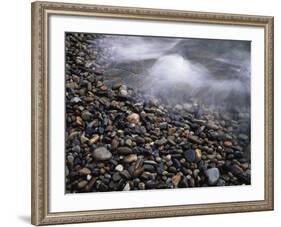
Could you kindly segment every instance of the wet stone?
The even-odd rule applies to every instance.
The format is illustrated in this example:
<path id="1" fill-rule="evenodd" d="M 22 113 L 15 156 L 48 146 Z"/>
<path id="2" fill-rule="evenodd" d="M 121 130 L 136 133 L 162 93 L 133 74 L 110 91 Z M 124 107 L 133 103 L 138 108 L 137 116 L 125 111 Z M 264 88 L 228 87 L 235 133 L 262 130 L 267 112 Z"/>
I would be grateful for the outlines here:
<path id="1" fill-rule="evenodd" d="M 145 164 L 144 163 L 143 167 L 145 171 L 151 172 L 155 172 L 155 167 L 153 165 Z"/>
<path id="2" fill-rule="evenodd" d="M 75 152 L 79 153 L 81 149 L 79 145 L 77 145 L 73 147 L 72 150 L 74 152 Z"/>
<path id="3" fill-rule="evenodd" d="M 145 183 L 141 182 L 138 184 L 138 188 L 141 190 L 145 190 Z"/>
<path id="4" fill-rule="evenodd" d="M 195 182 L 194 178 L 191 177 L 188 179 L 189 187 L 195 187 Z"/>
<path id="5" fill-rule="evenodd" d="M 133 153 L 131 148 L 125 147 L 118 147 L 117 150 L 118 153 L 124 155 L 132 154 Z"/>
<path id="6" fill-rule="evenodd" d="M 114 83 L 116 84 L 112 85 L 112 89 L 114 90 L 118 90 L 122 85 L 122 83 Z"/>
<path id="7" fill-rule="evenodd" d="M 92 177 L 91 175 L 87 175 L 87 181 L 89 181 L 93 178 Z"/>
<path id="8" fill-rule="evenodd" d="M 83 111 L 81 116 L 83 120 L 88 121 L 90 121 L 92 117 L 92 114 L 88 111 Z"/>
<path id="9" fill-rule="evenodd" d="M 115 172 L 117 173 L 114 173 L 112 177 L 113 181 L 118 181 L 122 178 L 121 177 L 119 172 Z"/>
<path id="10" fill-rule="evenodd" d="M 225 186 L 226 184 L 226 183 L 223 179 L 219 179 L 217 183 L 217 186 Z"/>
<path id="11" fill-rule="evenodd" d="M 186 177 L 182 177 L 181 181 L 179 183 L 178 187 L 183 188 L 187 188 L 188 186 L 188 179 Z"/>
<path id="12" fill-rule="evenodd" d="M 101 182 L 102 183 L 98 184 L 97 189 L 102 192 L 108 191 L 108 187 L 105 183 Z"/>
<path id="13" fill-rule="evenodd" d="M 65 176 L 68 177 L 69 175 L 69 169 L 66 165 L 65 167 Z"/>
<path id="14" fill-rule="evenodd" d="M 157 166 L 158 164 L 158 163 L 152 160 L 144 160 L 143 163 L 145 164 L 154 165 L 152 166 Z"/>
<path id="15" fill-rule="evenodd" d="M 214 122 L 210 121 L 209 122 L 205 124 L 207 128 L 215 130 L 218 130 L 219 129 L 219 125 L 218 127 Z"/>
<path id="16" fill-rule="evenodd" d="M 224 146 L 229 147 L 233 146 L 232 145 L 232 142 L 230 141 L 224 141 Z"/>
<path id="17" fill-rule="evenodd" d="M 130 147 L 132 146 L 132 140 L 130 139 L 126 139 L 125 144 Z"/>
<path id="18" fill-rule="evenodd" d="M 130 191 L 130 184 L 128 183 L 127 182 L 123 189 L 123 191 Z"/>
<path id="19" fill-rule="evenodd" d="M 91 145 L 95 143 L 99 140 L 99 135 L 94 135 L 89 141 L 90 146 Z"/>
<path id="20" fill-rule="evenodd" d="M 100 148 L 96 148 L 94 151 L 92 155 L 93 155 L 94 159 L 98 160 L 99 161 L 103 161 L 111 159 L 112 155 L 110 151 L 109 151 L 104 147 L 98 147 Z"/>
<path id="21" fill-rule="evenodd" d="M 124 170 L 120 172 L 120 176 L 124 177 L 122 178 L 130 179 L 131 177 L 130 173 L 126 170 Z"/>
<path id="22" fill-rule="evenodd" d="M 177 145 L 176 144 L 173 137 L 169 136 L 167 140 L 169 144 L 173 145 Z"/>
<path id="23" fill-rule="evenodd" d="M 236 165 L 232 165 L 230 169 L 231 173 L 236 176 L 238 176 L 242 174 L 243 173 L 243 169 L 239 166 L 235 164 Z"/>
<path id="24" fill-rule="evenodd" d="M 76 131 L 74 132 L 72 132 L 68 137 L 69 140 L 73 140 L 79 136 L 80 134 L 80 132 Z"/>
<path id="25" fill-rule="evenodd" d="M 81 143 L 83 144 L 89 141 L 89 140 L 83 133 L 80 138 Z"/>
<path id="26" fill-rule="evenodd" d="M 209 185 L 215 185 L 218 181 L 220 176 L 220 172 L 219 172 L 218 168 L 210 168 L 212 169 L 207 169 L 205 175 L 206 173 L 206 177 L 207 175 Z"/>
<path id="27" fill-rule="evenodd" d="M 85 180 L 81 181 L 80 181 L 77 186 L 78 186 L 78 188 L 82 189 L 83 188 L 89 183 Z"/>
<path id="28" fill-rule="evenodd" d="M 68 155 L 67 158 L 68 162 L 72 165 L 74 161 L 74 159 L 73 155 Z"/>
<path id="29" fill-rule="evenodd" d="M 196 178 L 197 178 L 200 172 L 200 170 L 199 169 L 195 169 L 193 172 L 193 176 Z"/>
<path id="30" fill-rule="evenodd" d="M 78 103 L 82 101 L 81 98 L 77 97 L 73 97 L 70 102 L 74 103 Z"/>
<path id="31" fill-rule="evenodd" d="M 246 141 L 250 138 L 245 134 L 240 134 L 239 133 L 238 138 L 242 140 Z"/>
<path id="32" fill-rule="evenodd" d="M 172 177 L 172 182 L 174 187 L 177 188 L 182 176 L 181 173 L 177 173 L 176 175 Z"/>
<path id="33" fill-rule="evenodd" d="M 177 130 L 177 128 L 169 128 L 168 131 L 168 135 L 170 136 L 174 135 L 174 134 Z"/>
<path id="34" fill-rule="evenodd" d="M 159 140 L 155 141 L 155 144 L 160 146 L 166 144 L 167 143 L 167 139 L 163 137 L 164 138 L 162 138 Z"/>
<path id="35" fill-rule="evenodd" d="M 181 164 L 179 160 L 177 159 L 173 159 L 173 164 L 177 169 L 181 168 Z"/>
<path id="36" fill-rule="evenodd" d="M 136 168 L 133 173 L 134 176 L 136 177 L 142 175 L 142 174 L 144 170 L 144 168 L 142 167 L 138 167 L 140 168 Z"/>
<path id="37" fill-rule="evenodd" d="M 82 175 L 87 175 L 91 174 L 91 170 L 87 168 L 83 168 L 79 170 L 79 173 Z"/>
<path id="38" fill-rule="evenodd" d="M 150 180 L 145 183 L 146 188 L 151 189 L 152 189 L 156 188 L 157 184 L 158 183 L 152 180 Z"/>
<path id="39" fill-rule="evenodd" d="M 168 170 L 169 172 L 173 173 L 177 173 L 177 171 L 176 167 L 172 166 L 170 166 Z"/>
<path id="40" fill-rule="evenodd" d="M 197 161 L 201 160 L 202 156 L 202 153 L 200 149 L 195 149 L 195 156 Z"/>
<path id="41" fill-rule="evenodd" d="M 128 114 L 127 121 L 130 123 L 134 123 L 135 124 L 139 122 L 140 118 L 138 114 L 137 113 L 133 113 L 129 115 Z"/>
<path id="42" fill-rule="evenodd" d="M 124 158 L 124 162 L 127 163 L 135 162 L 137 159 L 137 155 L 135 154 L 131 154 L 129 155 Z"/>
<path id="43" fill-rule="evenodd" d="M 196 136 L 189 136 L 189 140 L 193 143 L 202 144 L 203 142 L 204 141 L 200 138 Z"/>
<path id="44" fill-rule="evenodd" d="M 124 167 L 120 164 L 116 166 L 115 169 L 115 170 L 120 172 L 123 171 Z"/>
<path id="45" fill-rule="evenodd" d="M 145 143 L 145 139 L 139 136 L 136 136 L 134 139 L 134 141 L 138 144 L 144 144 Z"/>
<path id="46" fill-rule="evenodd" d="M 166 129 L 168 127 L 168 123 L 166 122 L 161 122 L 159 125 L 160 129 Z"/>
<path id="47" fill-rule="evenodd" d="M 196 158 L 196 154 L 194 150 L 192 149 L 188 150 L 183 152 L 185 153 L 183 153 L 186 160 L 190 162 L 194 162 Z"/>

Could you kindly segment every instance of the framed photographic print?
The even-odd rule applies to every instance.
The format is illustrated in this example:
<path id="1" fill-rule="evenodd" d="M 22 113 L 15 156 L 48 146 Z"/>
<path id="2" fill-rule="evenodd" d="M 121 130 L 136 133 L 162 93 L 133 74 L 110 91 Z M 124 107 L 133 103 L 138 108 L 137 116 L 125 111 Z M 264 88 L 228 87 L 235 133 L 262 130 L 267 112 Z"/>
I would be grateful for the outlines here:
<path id="1" fill-rule="evenodd" d="M 138 8 L 43 2 L 33 2 L 32 7 L 32 223 L 36 225 L 88 222 L 191 215 L 273 210 L 273 17 Z"/>

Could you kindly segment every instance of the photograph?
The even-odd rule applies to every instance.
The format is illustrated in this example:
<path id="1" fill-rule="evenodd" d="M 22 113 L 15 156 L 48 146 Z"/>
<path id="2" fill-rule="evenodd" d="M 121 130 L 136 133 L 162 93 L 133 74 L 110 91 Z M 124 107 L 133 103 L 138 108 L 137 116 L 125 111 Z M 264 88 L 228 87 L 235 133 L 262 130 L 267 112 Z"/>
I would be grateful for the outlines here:
<path id="1" fill-rule="evenodd" d="M 141 36 L 117 34 L 86 33 L 66 31 L 64 36 L 65 66 L 65 193 L 77 193 L 149 190 L 159 189 L 163 190 L 186 189 L 203 187 L 246 186 L 251 185 L 251 155 L 255 154 L 251 150 L 251 40 L 208 39 L 181 37 Z"/>

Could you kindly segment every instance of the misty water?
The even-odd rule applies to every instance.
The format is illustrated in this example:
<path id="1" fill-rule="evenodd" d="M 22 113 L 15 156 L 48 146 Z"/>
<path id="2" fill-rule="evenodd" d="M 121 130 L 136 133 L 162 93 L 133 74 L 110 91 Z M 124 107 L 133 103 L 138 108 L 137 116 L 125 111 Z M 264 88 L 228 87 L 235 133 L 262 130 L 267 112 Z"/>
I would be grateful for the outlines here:
<path id="1" fill-rule="evenodd" d="M 108 66 L 105 72 L 108 77 L 108 81 L 120 81 L 142 92 L 149 98 L 154 97 L 168 104 L 175 104 L 189 102 L 191 101 L 223 108 L 242 109 L 248 111 L 250 110 L 250 76 L 251 72 L 250 47 L 250 41 L 219 40 L 178 38 L 146 37 L 107 35 L 100 39 L 98 44 L 106 59 Z"/>

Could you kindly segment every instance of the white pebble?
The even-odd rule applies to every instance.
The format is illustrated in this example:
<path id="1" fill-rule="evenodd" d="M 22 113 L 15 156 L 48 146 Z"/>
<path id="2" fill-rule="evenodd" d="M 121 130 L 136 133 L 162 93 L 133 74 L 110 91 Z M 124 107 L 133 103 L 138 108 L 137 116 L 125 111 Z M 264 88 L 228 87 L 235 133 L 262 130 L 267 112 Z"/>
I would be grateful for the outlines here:
<path id="1" fill-rule="evenodd" d="M 130 186 L 128 182 L 123 189 L 123 191 L 129 191 L 130 190 Z"/>
<path id="2" fill-rule="evenodd" d="M 115 170 L 120 172 L 123 171 L 124 167 L 120 164 L 116 166 L 115 169 Z"/>

